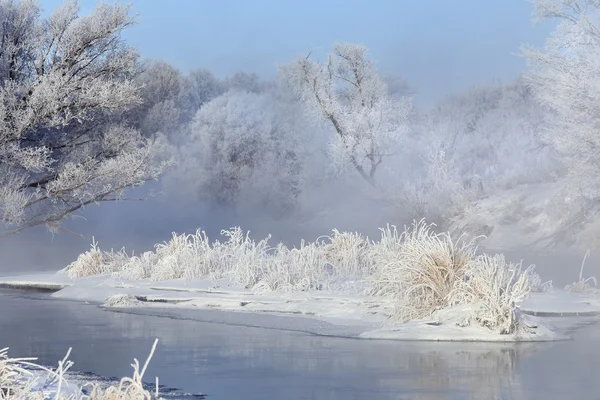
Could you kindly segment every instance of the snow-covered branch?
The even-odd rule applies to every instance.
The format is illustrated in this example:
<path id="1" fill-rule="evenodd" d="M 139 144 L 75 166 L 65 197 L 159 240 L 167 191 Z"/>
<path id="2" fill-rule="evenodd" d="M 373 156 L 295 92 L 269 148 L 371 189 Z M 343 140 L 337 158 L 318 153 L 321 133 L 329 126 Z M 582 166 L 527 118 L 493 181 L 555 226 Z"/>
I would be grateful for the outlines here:
<path id="1" fill-rule="evenodd" d="M 167 158 L 160 159 L 158 153 L 165 150 L 164 140 L 143 138 L 136 130 L 117 122 L 122 113 L 141 103 L 139 87 L 133 80 L 137 65 L 138 52 L 121 41 L 120 33 L 134 23 L 129 6 L 101 4 L 90 15 L 80 16 L 77 1 L 68 1 L 46 20 L 41 18 L 39 5 L 34 1 L 1 1 L 0 48 L 0 185 L 0 220 L 13 232 L 37 225 L 58 226 L 65 217 L 87 204 L 123 198 L 124 189 L 158 177 L 171 162 Z"/>
<path id="2" fill-rule="evenodd" d="M 301 58 L 281 68 L 282 75 L 290 87 L 303 101 L 307 109 L 314 117 L 327 120 L 336 134 L 330 148 L 333 164 L 340 170 L 349 166 L 355 169 L 365 181 L 374 186 L 376 173 L 384 158 L 397 148 L 406 129 L 406 121 L 411 110 L 411 103 L 406 97 L 398 100 L 391 97 L 384 81 L 377 71 L 373 63 L 367 59 L 367 48 L 361 45 L 343 43 L 334 45 L 333 51 L 328 57 L 326 62 L 313 61 L 308 57 Z"/>

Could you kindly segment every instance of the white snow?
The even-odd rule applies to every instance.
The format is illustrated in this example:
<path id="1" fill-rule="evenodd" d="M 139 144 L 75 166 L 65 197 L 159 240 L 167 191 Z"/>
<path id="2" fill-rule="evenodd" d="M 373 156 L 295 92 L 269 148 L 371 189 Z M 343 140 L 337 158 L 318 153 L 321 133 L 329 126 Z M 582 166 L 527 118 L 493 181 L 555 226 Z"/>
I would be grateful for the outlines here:
<path id="1" fill-rule="evenodd" d="M 471 315 L 469 308 L 459 307 L 437 311 L 427 320 L 414 321 L 393 326 L 386 326 L 386 320 L 393 312 L 394 304 L 388 299 L 374 296 L 342 295 L 325 291 L 309 292 L 256 294 L 250 291 L 232 287 L 234 285 L 225 279 L 217 281 L 208 279 L 192 281 L 180 280 L 166 281 L 159 283 L 147 281 L 120 281 L 107 276 L 71 279 L 60 273 L 1 278 L 0 285 L 27 289 L 55 287 L 57 291 L 50 296 L 57 298 L 99 303 L 108 308 L 142 308 L 147 313 L 159 314 L 165 310 L 212 310 L 233 312 L 245 319 L 258 313 L 290 318 L 301 317 L 318 320 L 340 327 L 360 327 L 358 337 L 364 339 L 507 342 L 564 340 L 568 337 L 562 332 L 554 332 L 544 324 L 544 319 L 522 314 L 574 315 L 600 311 L 600 298 L 587 294 L 575 294 L 556 289 L 543 293 L 534 293 L 522 304 L 520 316 L 525 323 L 525 327 L 514 334 L 502 335 L 476 323 L 464 324 Z"/>
<path id="2" fill-rule="evenodd" d="M 527 314 L 542 316 L 589 316 L 600 315 L 600 296 L 593 293 L 574 293 L 564 290 L 552 289 L 542 293 L 531 293 L 530 297 L 520 305 L 520 309 Z"/>
<path id="3" fill-rule="evenodd" d="M 555 332 L 543 324 L 540 318 L 520 314 L 521 330 L 513 334 L 500 334 L 478 324 L 472 323 L 465 326 L 470 315 L 468 307 L 455 307 L 438 311 L 428 320 L 413 321 L 394 327 L 383 328 L 361 334 L 360 338 L 413 341 L 417 340 L 438 341 L 473 341 L 496 342 L 519 342 L 564 340 L 569 338 L 567 335 Z"/>
<path id="4" fill-rule="evenodd" d="M 68 278 L 67 275 L 55 273 L 39 273 L 41 274 L 25 275 L 0 278 L 0 288 L 12 288 L 10 287 L 26 289 L 28 288 L 42 290 L 60 290 L 73 284 L 73 279 Z"/>

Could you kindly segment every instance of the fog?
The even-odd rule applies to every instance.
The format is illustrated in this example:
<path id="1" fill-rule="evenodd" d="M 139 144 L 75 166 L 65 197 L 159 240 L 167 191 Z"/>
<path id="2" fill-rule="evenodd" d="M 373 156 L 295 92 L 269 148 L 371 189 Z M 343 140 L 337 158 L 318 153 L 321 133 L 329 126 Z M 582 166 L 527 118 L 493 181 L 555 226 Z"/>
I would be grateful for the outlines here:
<path id="1" fill-rule="evenodd" d="M 0 239 L 1 273 L 61 269 L 89 247 L 93 236 L 103 249 L 151 250 L 154 244 L 170 239 L 171 233 L 193 232 L 200 227 L 217 240 L 221 229 L 240 226 L 257 238 L 273 235 L 272 243 L 283 241 L 291 245 L 330 233 L 332 229 L 359 231 L 375 239 L 386 223 L 402 225 L 424 217 L 444 229 L 458 229 L 477 236 L 500 223 L 533 242 L 556 228 L 552 222 L 540 228 L 538 215 L 545 212 L 550 220 L 561 211 L 544 209 L 532 196 L 555 184 L 566 168 L 547 139 L 557 116 L 536 95 L 534 84 L 522 76 L 528 72 L 521 45 L 542 46 L 556 22 L 532 23 L 533 5 L 523 0 L 441 2 L 433 0 L 413 2 L 379 1 L 376 7 L 364 1 L 301 2 L 297 3 L 228 1 L 211 3 L 188 0 L 172 2 L 138 0 L 132 2 L 139 23 L 124 31 L 121 38 L 139 51 L 141 67 L 134 81 L 140 85 L 143 103 L 122 114 L 123 122 L 140 130 L 143 136 L 164 141 L 165 157 L 172 156 L 176 163 L 159 180 L 127 191 L 127 197 L 145 199 L 88 205 L 64 223 L 64 230 L 51 234 L 41 225 Z M 296 63 L 309 55 L 316 75 L 336 43 L 363 44 L 376 72 L 368 78 L 383 83 L 386 93 L 372 94 L 392 104 L 376 111 L 389 117 L 388 135 L 378 143 L 387 155 L 378 164 L 368 151 L 362 162 L 376 169 L 376 187 L 353 168 L 355 153 L 341 152 L 332 126 L 307 99 L 307 90 L 294 80 Z M 542 273 L 561 282 L 575 279 L 582 253 L 580 246 L 565 252 L 563 241 L 557 245 L 573 264 L 565 275 L 565 260 L 544 256 Z M 533 261 L 541 252 L 556 251 L 556 242 L 549 250 L 515 246 L 503 247 L 498 228 L 485 246 Z M 352 98 L 332 110 L 348 117 L 347 132 L 366 123 L 362 115 L 353 119 Z M 49 16 L 63 1 L 44 0 L 42 16 Z M 96 0 L 81 1 L 83 14 L 93 11 Z M 486 211 L 475 207 L 487 203 Z"/>

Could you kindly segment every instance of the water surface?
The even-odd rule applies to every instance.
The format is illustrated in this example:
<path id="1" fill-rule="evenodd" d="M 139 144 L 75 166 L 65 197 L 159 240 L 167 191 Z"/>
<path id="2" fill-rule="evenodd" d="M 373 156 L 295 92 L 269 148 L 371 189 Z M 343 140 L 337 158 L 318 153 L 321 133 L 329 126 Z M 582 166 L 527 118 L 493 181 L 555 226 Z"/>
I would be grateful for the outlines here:
<path id="1" fill-rule="evenodd" d="M 10 346 L 10 354 L 17 356 L 38 356 L 41 363 L 55 365 L 72 346 L 73 369 L 108 377 L 130 375 L 133 357 L 144 361 L 155 337 L 160 339 L 158 347 L 145 378 L 150 382 L 158 375 L 162 384 L 189 392 L 203 392 L 211 399 L 271 399 L 275 400 L 324 399 L 331 400 L 376 399 L 597 399 L 600 392 L 600 326 L 592 325 L 578 330 L 573 341 L 536 344 L 504 345 L 498 344 L 370 341 L 317 336 L 301 333 L 107 311 L 88 304 L 48 299 L 44 296 L 6 290 L 0 292 L 0 347 Z"/>

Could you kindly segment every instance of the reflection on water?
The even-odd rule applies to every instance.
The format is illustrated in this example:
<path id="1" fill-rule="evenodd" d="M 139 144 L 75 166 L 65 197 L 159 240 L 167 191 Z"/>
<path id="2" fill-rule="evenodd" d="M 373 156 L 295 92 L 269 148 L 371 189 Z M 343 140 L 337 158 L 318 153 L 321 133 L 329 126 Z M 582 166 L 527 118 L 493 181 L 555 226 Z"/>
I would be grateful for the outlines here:
<path id="1" fill-rule="evenodd" d="M 162 384 L 189 392 L 203 392 L 211 399 L 341 399 L 543 399 L 556 398 L 575 399 L 600 393 L 600 354 L 596 327 L 589 327 L 581 332 L 588 342 L 574 341 L 548 344 L 496 345 L 477 343 L 418 343 L 358 340 L 312 336 L 299 333 L 214 324 L 105 311 L 92 305 L 62 301 L 26 298 L 14 293 L 0 297 L 0 346 L 11 346 L 11 354 L 22 356 L 39 356 L 42 363 L 54 364 L 61 359 L 69 346 L 73 346 L 74 369 L 104 376 L 122 376 L 131 372 L 130 364 L 134 357 L 145 359 L 155 336 L 161 340 L 146 377 L 150 381 L 158 375 Z M 582 346 L 593 348 L 591 353 L 599 357 L 587 356 L 582 365 L 571 364 L 565 369 L 560 358 L 567 353 L 567 358 L 582 353 Z M 545 381 L 551 381 L 550 387 L 560 381 L 569 388 L 569 397 L 559 397 L 538 387 Z M 577 385 L 564 384 L 577 375 Z"/>

